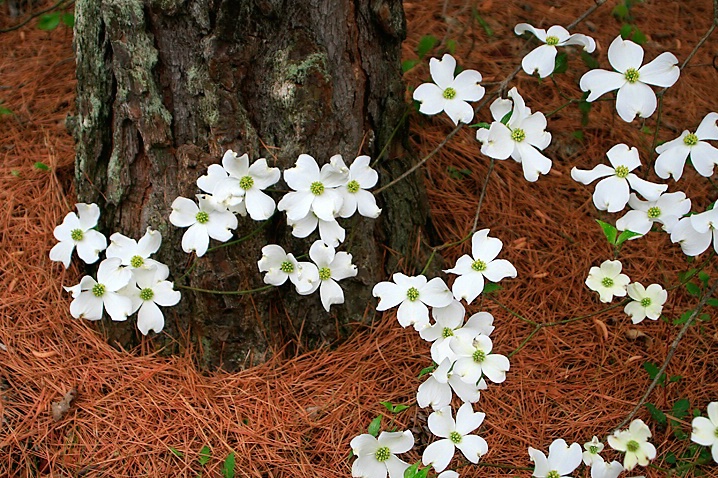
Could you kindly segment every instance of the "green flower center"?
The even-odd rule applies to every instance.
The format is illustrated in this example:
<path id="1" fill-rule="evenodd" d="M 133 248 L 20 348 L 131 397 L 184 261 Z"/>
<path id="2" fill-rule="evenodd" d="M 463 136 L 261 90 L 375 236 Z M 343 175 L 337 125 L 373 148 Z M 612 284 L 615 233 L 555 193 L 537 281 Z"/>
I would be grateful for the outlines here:
<path id="1" fill-rule="evenodd" d="M 144 264 L 144 259 L 142 256 L 136 255 L 130 259 L 130 264 L 132 268 L 139 268 L 143 266 Z"/>
<path id="2" fill-rule="evenodd" d="M 203 211 L 199 211 L 196 215 L 196 221 L 201 224 L 206 224 L 209 220 L 209 215 L 207 212 Z"/>
<path id="3" fill-rule="evenodd" d="M 450 439 L 452 443 L 457 444 L 461 443 L 463 437 L 460 433 L 456 431 L 452 431 L 449 435 L 449 439 Z"/>
<path id="4" fill-rule="evenodd" d="M 521 142 L 525 140 L 526 136 L 526 135 L 523 129 L 517 128 L 518 129 L 514 129 L 511 133 L 511 139 L 516 142 Z"/>
<path id="5" fill-rule="evenodd" d="M 651 305 L 651 299 L 648 297 L 646 297 L 641 299 L 640 303 L 642 307 L 647 307 Z"/>
<path id="6" fill-rule="evenodd" d="M 685 145 L 690 146 L 694 146 L 698 143 L 699 139 L 695 134 L 691 133 L 690 133 L 684 137 L 683 141 Z"/>
<path id="7" fill-rule="evenodd" d="M 294 270 L 294 266 L 292 262 L 288 261 L 283 261 L 280 266 L 280 270 L 288 274 L 293 272 Z"/>
<path id="8" fill-rule="evenodd" d="M 639 71 L 634 68 L 628 68 L 624 74 L 625 78 L 628 82 L 633 84 L 634 83 L 638 81 L 640 76 Z"/>
<path id="9" fill-rule="evenodd" d="M 598 454 L 598 447 L 594 445 L 593 445 L 589 447 L 589 453 L 592 454 Z"/>
<path id="10" fill-rule="evenodd" d="M 479 259 L 477 259 L 472 263 L 471 267 L 474 271 L 481 272 L 485 271 L 487 267 L 487 264 L 483 261 Z"/>
<path id="11" fill-rule="evenodd" d="M 561 475 L 560 475 L 558 471 L 554 470 L 550 470 L 546 476 L 546 478 L 560 478 Z"/>
<path id="12" fill-rule="evenodd" d="M 647 214 L 650 219 L 654 219 L 659 217 L 661 214 L 661 209 L 655 206 L 648 208 Z"/>
<path id="13" fill-rule="evenodd" d="M 615 173 L 617 177 L 622 179 L 627 177 L 630 171 L 629 170 L 626 166 L 622 165 L 619 166 L 615 168 Z"/>
<path id="14" fill-rule="evenodd" d="M 244 190 L 247 190 L 253 187 L 254 183 L 254 179 L 250 176 L 248 175 L 242 177 L 239 182 L 239 186 Z"/>
<path id="15" fill-rule="evenodd" d="M 347 189 L 350 193 L 354 193 L 358 192 L 360 188 L 360 184 L 355 180 L 354 180 L 347 182 Z"/>
<path id="16" fill-rule="evenodd" d="M 82 229 L 76 229 L 72 230 L 70 235 L 71 235 L 72 240 L 76 241 L 80 241 L 84 238 L 84 233 Z"/>
<path id="17" fill-rule="evenodd" d="M 442 336 L 443 338 L 447 338 L 453 336 L 453 329 L 452 329 L 448 327 L 444 327 L 442 331 Z"/>
<path id="18" fill-rule="evenodd" d="M 626 445 L 627 451 L 634 453 L 639 450 L 640 446 L 638 442 L 634 440 L 630 440 Z"/>
<path id="19" fill-rule="evenodd" d="M 377 461 L 381 462 L 385 462 L 386 461 L 390 458 L 391 454 L 389 447 L 384 446 L 377 449 L 375 453 L 375 457 Z"/>
<path id="20" fill-rule="evenodd" d="M 331 278 L 331 271 L 329 267 L 323 267 L 319 269 L 319 278 L 322 280 L 327 280 Z"/>
<path id="21" fill-rule="evenodd" d="M 479 349 L 477 349 L 473 352 L 472 357 L 474 361 L 474 362 L 481 363 L 486 359 L 486 355 L 485 352 Z"/>
<path id="22" fill-rule="evenodd" d="M 447 87 L 443 92 L 443 98 L 450 100 L 455 98 L 456 96 L 456 90 L 450 87 Z"/>
<path id="23" fill-rule="evenodd" d="M 148 301 L 151 300 L 154 296 L 154 291 L 150 288 L 145 288 L 140 291 L 139 297 L 144 301 Z"/>
<path id="24" fill-rule="evenodd" d="M 310 189 L 309 187 L 311 193 L 315 195 L 320 195 L 324 192 L 325 188 L 325 187 L 322 182 L 316 181 L 312 183 L 311 182 Z"/>
<path id="25" fill-rule="evenodd" d="M 414 287 L 410 287 L 407 291 L 407 297 L 411 302 L 416 301 L 419 297 L 419 290 Z"/>
<path id="26" fill-rule="evenodd" d="M 718 428 L 717 426 L 714 432 L 715 437 L 718 438 Z"/>
<path id="27" fill-rule="evenodd" d="M 601 281 L 601 284 L 605 287 L 611 287 L 614 285 L 614 281 L 612 278 L 608 277 L 604 277 Z"/>
<path id="28" fill-rule="evenodd" d="M 560 40 L 559 39 L 558 37 L 554 36 L 548 36 L 546 39 L 546 44 L 552 46 L 554 46 L 558 44 Z"/>
<path id="29" fill-rule="evenodd" d="M 106 289 L 105 285 L 98 283 L 93 286 L 92 290 L 92 294 L 97 297 L 101 297 L 105 294 L 106 290 Z"/>

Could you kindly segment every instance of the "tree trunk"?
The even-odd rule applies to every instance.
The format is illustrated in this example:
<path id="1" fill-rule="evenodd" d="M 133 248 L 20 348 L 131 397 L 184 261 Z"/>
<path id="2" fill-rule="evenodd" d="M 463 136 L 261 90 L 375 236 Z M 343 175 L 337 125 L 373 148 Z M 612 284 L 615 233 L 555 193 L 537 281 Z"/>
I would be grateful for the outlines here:
<path id="1" fill-rule="evenodd" d="M 300 153 L 311 154 L 322 164 L 335 154 L 342 154 L 348 164 L 360 153 L 376 158 L 388 140 L 392 142 L 379 166 L 380 184 L 386 184 L 413 164 L 404 149 L 405 126 L 392 136 L 406 109 L 400 66 L 400 46 L 406 30 L 401 0 L 77 0 L 75 29 L 78 93 L 74 132 L 77 144 L 76 183 L 79 201 L 98 203 L 103 213 L 100 226 L 108 234 L 117 231 L 138 240 L 148 225 L 162 233 L 163 243 L 157 258 L 169 265 L 175 285 L 231 291 L 251 289 L 264 285 L 257 266 L 263 244 L 277 243 L 298 255 L 307 253 L 314 235 L 302 240 L 291 237 L 284 215 L 277 212 L 268 225 L 249 240 L 208 253 L 183 277 L 194 258 L 181 251 L 180 242 L 183 231 L 168 223 L 171 202 L 178 196 L 193 198 L 197 192 L 196 180 L 229 149 L 249 154 L 251 161 L 263 156 L 282 170 L 293 166 Z M 341 283 L 347 301 L 325 313 L 317 294 L 302 298 L 288 285 L 248 296 L 207 294 L 185 290 L 179 307 L 165 309 L 165 329 L 155 340 L 171 353 L 192 344 L 202 367 L 233 370 L 265 360 L 289 341 L 292 351 L 323 346 L 347 335 L 351 323 L 371 321 L 376 300 L 371 297 L 372 285 L 386 277 L 386 259 L 397 251 L 402 258 L 417 242 L 417 236 L 428 221 L 422 181 L 416 174 L 384 192 L 378 200 L 383 213 L 377 221 L 356 216 L 342 223 L 348 231 L 342 249 L 352 253 L 360 274 Z M 133 318 L 126 322 L 107 325 L 108 340 L 127 348 L 140 342 Z M 261 224 L 240 216 L 236 237 L 243 237 Z"/>

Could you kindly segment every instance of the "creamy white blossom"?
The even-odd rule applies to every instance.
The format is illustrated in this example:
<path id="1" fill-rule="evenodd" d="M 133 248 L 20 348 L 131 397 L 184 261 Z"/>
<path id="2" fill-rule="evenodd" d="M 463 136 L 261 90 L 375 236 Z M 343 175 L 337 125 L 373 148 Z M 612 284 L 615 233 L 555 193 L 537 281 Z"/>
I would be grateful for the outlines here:
<path id="1" fill-rule="evenodd" d="M 585 451 L 582 454 L 583 461 L 585 465 L 590 466 L 594 460 L 600 457 L 600 453 L 604 450 L 604 444 L 600 442 L 596 436 L 594 436 L 590 442 L 586 442 L 583 447 Z"/>
<path id="2" fill-rule="evenodd" d="M 629 277 L 625 274 L 621 274 L 622 266 L 620 261 L 615 261 L 607 260 L 602 263 L 600 267 L 592 266 L 585 283 L 588 288 L 599 293 L 600 301 L 604 303 L 612 302 L 614 296 L 623 297 L 627 294 L 626 288 L 630 281 Z"/>
<path id="3" fill-rule="evenodd" d="M 311 293 L 316 290 L 319 280 L 319 272 L 316 266 L 309 262 L 298 262 L 291 253 L 286 253 L 281 246 L 270 244 L 262 248 L 262 256 L 258 263 L 259 272 L 266 272 L 263 280 L 267 284 L 275 286 L 279 286 L 285 283 L 288 278 L 291 281 L 300 295 L 306 295 Z"/>
<path id="4" fill-rule="evenodd" d="M 625 453 L 623 465 L 624 469 L 630 471 L 637 465 L 645 466 L 656 457 L 656 450 L 655 446 L 647 441 L 651 436 L 650 428 L 640 419 L 636 419 L 631 422 L 628 430 L 616 430 L 613 434 L 608 436 L 608 443 L 614 449 Z"/>
<path id="5" fill-rule="evenodd" d="M 54 237 L 59 241 L 51 250 L 49 254 L 50 260 L 62 262 L 65 268 L 69 267 L 73 251 L 76 247 L 78 255 L 86 264 L 91 264 L 97 261 L 100 253 L 107 247 L 107 240 L 103 234 L 93 229 L 97 225 L 100 215 L 99 207 L 95 204 L 78 203 L 76 206 L 78 213 L 71 212 L 66 215 L 62 223 L 55 228 L 53 232 Z"/>
<path id="6" fill-rule="evenodd" d="M 204 255 L 208 248 L 210 238 L 225 242 L 232 237 L 232 230 L 236 228 L 238 223 L 236 216 L 220 206 L 205 195 L 197 195 L 199 205 L 187 198 L 179 197 L 174 200 L 172 206 L 172 212 L 169 219 L 172 224 L 180 228 L 189 227 L 182 237 L 182 247 L 185 252 L 190 253 L 194 250 L 199 258 Z"/>
<path id="7" fill-rule="evenodd" d="M 458 329 L 466 330 L 470 329 L 474 331 L 474 336 L 483 333 L 488 336 L 494 331 L 493 316 L 487 312 L 480 312 L 471 316 L 469 320 L 464 325 L 465 308 L 459 301 L 453 300 L 447 307 L 433 308 L 432 313 L 435 323 L 421 330 L 420 335 L 424 340 L 432 342 L 431 351 L 432 360 L 439 365 L 446 357 L 454 361 L 456 357 L 450 346 L 450 339 Z"/>
<path id="8" fill-rule="evenodd" d="M 464 255 L 459 258 L 454 268 L 443 271 L 459 275 L 454 282 L 452 288 L 454 296 L 457 300 L 465 299 L 467 303 L 471 303 L 484 290 L 484 278 L 494 282 L 498 282 L 507 277 L 516 277 L 517 273 L 516 269 L 509 261 L 502 259 L 496 259 L 502 248 L 503 244 L 499 239 L 488 236 L 490 229 L 483 229 L 474 233 L 472 237 L 472 256 Z"/>
<path id="9" fill-rule="evenodd" d="M 696 443 L 703 446 L 710 447 L 713 460 L 718 464 L 718 402 L 710 402 L 707 407 L 707 413 L 708 417 L 695 417 L 692 422 L 692 429 L 691 440 Z"/>
<path id="10" fill-rule="evenodd" d="M 122 291 L 132 300 L 132 313 L 138 311 L 137 326 L 143 335 L 147 335 L 151 329 L 156 333 L 161 332 L 164 326 L 164 315 L 158 306 L 168 307 L 176 305 L 181 299 L 181 293 L 173 289 L 173 283 L 167 280 L 168 269 L 153 268 L 151 269 L 134 269 L 133 274 L 133 282 Z"/>
<path id="11" fill-rule="evenodd" d="M 541 78 L 547 77 L 554 71 L 557 52 L 557 47 L 572 45 L 581 45 L 586 52 L 591 53 L 595 50 L 596 45 L 594 39 L 588 36 L 581 34 L 571 34 L 563 27 L 559 25 L 552 26 L 547 30 L 536 28 L 529 24 L 525 23 L 520 23 L 515 26 L 514 31 L 518 36 L 528 31 L 538 38 L 544 44 L 534 49 L 524 57 L 521 64 L 523 69 L 527 74 L 532 75 L 537 72 Z"/>
<path id="12" fill-rule="evenodd" d="M 705 141 L 710 140 L 718 140 L 718 127 L 715 123 L 718 119 L 718 113 L 710 112 L 702 121 L 694 133 L 686 130 L 677 138 L 658 146 L 655 151 L 659 154 L 655 164 L 655 170 L 658 176 L 664 179 L 672 176 L 676 182 L 681 178 L 686 160 L 690 156 L 691 162 L 696 170 L 701 176 L 708 177 L 712 176 L 715 164 L 718 164 L 718 149 Z"/>
<path id="13" fill-rule="evenodd" d="M 478 401 L 480 397 L 480 391 L 487 389 L 487 384 L 483 378 L 476 383 L 468 383 L 462 380 L 461 376 L 455 373 L 452 368 L 455 362 L 446 357 L 426 381 L 419 386 L 417 397 L 417 404 L 423 408 L 430 406 L 436 411 L 450 404 L 452 396 L 452 391 L 465 403 L 474 403 Z"/>
<path id="14" fill-rule="evenodd" d="M 338 214 L 341 217 L 346 218 L 350 217 L 356 212 L 365 217 L 374 218 L 378 217 L 381 213 L 381 209 L 377 207 L 376 200 L 373 194 L 367 190 L 375 186 L 378 181 L 378 173 L 370 167 L 370 157 L 365 155 L 358 156 L 347 169 L 341 156 L 337 155 L 330 160 L 330 164 L 334 164 L 340 171 L 343 167 L 348 170 L 346 183 L 339 187 L 339 191 L 342 195 L 343 199 L 342 207 Z"/>
<path id="15" fill-rule="evenodd" d="M 637 114 L 641 118 L 650 117 L 656 109 L 657 103 L 656 95 L 648 84 L 660 87 L 670 87 L 679 79 L 680 71 L 677 65 L 678 59 L 671 53 L 662 53 L 651 62 L 642 66 L 644 54 L 643 48 L 630 40 L 624 40 L 618 35 L 608 48 L 608 59 L 615 71 L 596 69 L 588 71 L 580 80 L 580 88 L 585 92 L 591 92 L 585 101 L 592 102 L 607 92 L 617 89 L 616 108 L 619 115 L 625 122 L 632 122 Z"/>
<path id="16" fill-rule="evenodd" d="M 293 191 L 282 197 L 277 206 L 280 211 L 285 211 L 289 220 L 295 222 L 305 218 L 312 212 L 320 219 L 327 221 L 333 221 L 343 206 L 343 195 L 336 189 L 346 183 L 346 174 L 339 174 L 336 168 L 329 163 L 323 165 L 321 171 L 314 157 L 307 154 L 300 154 L 294 167 L 284 171 L 284 180 Z"/>
<path id="17" fill-rule="evenodd" d="M 428 419 L 428 425 L 431 432 L 442 439 L 436 441 L 427 446 L 422 456 L 422 464 L 433 466 L 437 472 L 443 471 L 448 465 L 454 455 L 456 447 L 460 450 L 467 460 L 475 464 L 479 462 L 480 458 L 488 452 L 488 445 L 482 437 L 470 433 L 479 427 L 485 418 L 485 414 L 481 412 L 474 412 L 471 403 L 464 403 L 457 412 L 455 421 L 452 415 L 451 407 L 447 406 L 438 411 L 433 412 Z"/>
<path id="18" fill-rule="evenodd" d="M 605 178 L 597 183 L 593 196 L 593 202 L 597 209 L 613 213 L 623 209 L 629 200 L 631 188 L 636 191 L 649 201 L 656 201 L 661 194 L 667 190 L 667 185 L 652 183 L 642 179 L 631 172 L 641 165 L 637 149 L 621 143 L 613 146 L 606 154 L 612 166 L 600 164 L 589 170 L 582 170 L 575 167 L 571 169 L 571 176 L 574 180 L 586 185 L 600 178 Z"/>
<path id="19" fill-rule="evenodd" d="M 511 156 L 516 162 L 521 163 L 525 180 L 532 182 L 538 180 L 540 174 L 547 174 L 552 166 L 552 161 L 541 153 L 551 142 L 551 134 L 545 131 L 547 124 L 545 116 L 541 112 L 531 113 L 530 108 L 526 107 L 523 99 L 514 86 L 507 95 L 512 99 L 497 99 L 491 104 L 490 109 L 494 120 L 488 130 L 483 128 L 477 130 L 477 140 L 482 143 L 481 153 L 494 159 L 503 160 Z M 508 121 L 504 119 L 510 113 Z"/>
<path id="20" fill-rule="evenodd" d="M 653 320 L 657 320 L 660 316 L 663 306 L 667 299 L 667 291 L 658 284 L 652 284 L 645 288 L 641 283 L 632 283 L 627 286 L 627 293 L 633 300 L 625 306 L 624 312 L 631 317 L 632 322 L 635 324 L 639 323 L 646 318 Z"/>
<path id="21" fill-rule="evenodd" d="M 674 226 L 671 232 L 671 241 L 680 245 L 684 254 L 691 256 L 698 256 L 710 247 L 712 241 L 714 246 L 718 251 L 718 241 L 713 240 L 716 235 L 716 227 L 713 226 L 714 222 L 718 227 L 718 211 L 714 212 L 712 210 L 680 219 Z M 706 215 L 699 218 L 697 221 L 700 231 L 694 226 L 694 218 L 702 214 Z"/>
<path id="22" fill-rule="evenodd" d="M 320 291 L 321 302 L 327 313 L 331 305 L 344 303 L 344 294 L 342 289 L 337 282 L 343 279 L 356 276 L 358 272 L 357 268 L 352 262 L 352 255 L 346 252 L 335 252 L 335 248 L 326 244 L 323 241 L 319 240 L 313 243 L 309 251 L 309 256 L 318 269 L 318 276 L 319 280 L 315 283 L 315 289 L 318 287 Z"/>
<path id="23" fill-rule="evenodd" d="M 454 123 L 470 123 L 474 117 L 473 107 L 467 102 L 479 101 L 485 95 L 485 90 L 480 84 L 482 77 L 478 71 L 465 69 L 455 77 L 456 61 L 450 54 L 444 54 L 441 60 L 432 57 L 429 63 L 431 76 L 434 83 L 425 83 L 416 88 L 413 94 L 413 99 L 420 102 L 420 112 L 427 115 L 434 115 L 445 111 Z"/>
<path id="24" fill-rule="evenodd" d="M 528 451 L 530 458 L 535 464 L 535 468 L 532 475 L 537 478 L 566 478 L 579 466 L 582 460 L 581 446 L 577 443 L 573 443 L 569 446 L 563 439 L 555 439 L 549 447 L 549 457 L 539 450 L 529 447 Z"/>
<path id="25" fill-rule="evenodd" d="M 196 183 L 199 188 L 206 193 L 205 198 L 216 203 L 215 207 L 218 209 L 225 209 L 233 213 L 243 216 L 247 215 L 246 205 L 241 197 L 227 196 L 221 202 L 213 196 L 214 192 L 218 185 L 229 178 L 229 174 L 220 164 L 213 164 L 208 167 L 207 174 L 198 178 Z"/>
<path id="26" fill-rule="evenodd" d="M 74 299 L 70 306 L 70 313 L 75 318 L 83 318 L 89 320 L 100 320 L 105 309 L 113 321 L 124 321 L 132 312 L 132 303 L 131 299 L 118 293 L 118 291 L 128 285 L 132 277 L 132 273 L 129 269 L 121 267 L 121 260 L 117 258 L 103 259 L 98 268 L 96 280 L 89 276 L 84 276 L 79 285 L 65 289 L 72 293 Z"/>
<path id="27" fill-rule="evenodd" d="M 404 472 L 409 465 L 394 455 L 408 452 L 414 445 L 414 439 L 411 431 L 407 430 L 403 432 L 381 432 L 377 439 L 369 434 L 363 434 L 354 438 L 350 443 L 353 454 L 357 457 L 352 466 L 352 476 L 366 478 L 386 478 L 388 473 L 390 478 L 403 478 Z"/>
<path id="28" fill-rule="evenodd" d="M 460 376 L 462 380 L 468 383 L 475 384 L 483 377 L 494 383 L 501 383 L 505 381 L 507 372 L 510 368 L 510 362 L 506 356 L 499 354 L 491 353 L 493 348 L 492 340 L 484 334 L 473 335 L 473 330 L 457 330 L 450 342 L 450 346 L 457 357 L 453 372 Z"/>
<path id="29" fill-rule="evenodd" d="M 597 455 L 591 464 L 591 478 L 617 478 L 624 470 L 623 465 L 617 461 L 613 461 L 609 463 L 605 462 L 601 456 Z"/>
<path id="30" fill-rule="evenodd" d="M 436 307 L 444 307 L 450 304 L 452 300 L 452 293 L 441 278 L 434 278 L 428 281 L 426 277 L 422 275 L 411 277 L 398 272 L 392 276 L 393 282 L 384 281 L 375 285 L 372 291 L 372 296 L 381 298 L 375 310 L 380 311 L 388 310 L 398 305 L 397 318 L 402 327 L 413 325 L 418 332 L 429 325 L 429 315 L 427 306 Z"/>
<path id="31" fill-rule="evenodd" d="M 616 228 L 621 231 L 628 230 L 643 235 L 649 232 L 654 223 L 660 223 L 664 231 L 670 233 L 675 225 L 681 217 L 689 212 L 691 207 L 691 202 L 682 191 L 671 193 L 663 193 L 655 201 L 644 201 L 638 198 L 635 193 L 631 193 L 627 204 L 633 209 L 616 221 Z M 641 236 L 634 236 L 628 240 L 639 238 Z"/>
<path id="32" fill-rule="evenodd" d="M 122 265 L 131 269 L 145 269 L 158 268 L 166 270 L 166 277 L 170 274 L 166 265 L 165 265 L 149 257 L 157 251 L 161 245 L 162 239 L 161 233 L 148 227 L 142 238 L 138 241 L 127 237 L 120 233 L 115 233 L 110 236 L 110 243 L 106 251 L 106 257 L 111 258 L 116 257 L 121 259 Z"/>

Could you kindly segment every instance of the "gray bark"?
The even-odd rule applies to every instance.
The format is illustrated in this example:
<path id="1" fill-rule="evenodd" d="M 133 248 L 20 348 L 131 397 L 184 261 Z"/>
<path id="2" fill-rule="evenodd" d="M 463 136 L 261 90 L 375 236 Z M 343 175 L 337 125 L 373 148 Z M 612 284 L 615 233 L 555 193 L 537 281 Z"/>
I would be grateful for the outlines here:
<path id="1" fill-rule="evenodd" d="M 263 156 L 282 170 L 292 166 L 300 153 L 312 154 L 321 164 L 339 152 L 348 163 L 360 153 L 376 158 L 400 120 L 406 106 L 400 68 L 400 46 L 406 32 L 401 0 L 77 0 L 75 29 L 78 93 L 74 132 L 77 144 L 76 184 L 79 201 L 98 203 L 103 211 L 101 228 L 108 234 L 116 231 L 139 239 L 148 225 L 162 232 L 163 244 L 157 259 L 169 264 L 174 280 L 182 276 L 192 259 L 180 249 L 183 231 L 168 223 L 171 202 L 178 196 L 193 198 L 198 191 L 195 180 L 228 149 L 249 154 L 252 161 Z M 403 255 L 417 243 L 417 235 L 427 222 L 427 207 L 419 176 L 398 183 L 378 199 L 383 211 L 379 221 L 356 217 L 343 222 L 348 234 L 342 248 L 352 253 L 360 272 L 355 279 L 342 282 L 347 302 L 325 313 L 317 296 L 299 297 L 289 285 L 249 296 L 214 295 L 183 290 L 181 306 L 165 310 L 166 330 L 155 339 L 171 353 L 194 342 L 200 366 L 232 370 L 263 361 L 289 339 L 292 350 L 320 347 L 347 335 L 351 323 L 371 321 L 373 308 L 372 285 L 386 277 L 386 247 Z M 281 212 L 260 233 L 245 242 L 208 253 L 179 284 L 205 289 L 244 290 L 263 286 L 257 265 L 262 245 L 275 242 L 298 255 L 307 252 L 312 241 L 293 238 Z M 405 127 L 400 128 L 379 167 L 381 185 L 405 171 L 413 163 L 404 149 Z M 110 342 L 129 348 L 139 341 L 133 318 L 127 322 L 106 326 Z M 259 224 L 241 216 L 236 236 L 245 236 Z"/>

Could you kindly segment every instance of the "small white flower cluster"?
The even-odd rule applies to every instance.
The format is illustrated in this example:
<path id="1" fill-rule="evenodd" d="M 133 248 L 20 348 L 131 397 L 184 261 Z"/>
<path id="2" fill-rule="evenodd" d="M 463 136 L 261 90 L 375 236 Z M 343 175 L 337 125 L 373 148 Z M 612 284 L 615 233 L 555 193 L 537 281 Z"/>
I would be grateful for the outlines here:
<path id="1" fill-rule="evenodd" d="M 417 403 L 422 408 L 431 406 L 434 411 L 428 416 L 428 427 L 433 434 L 440 438 L 429 445 L 422 454 L 422 464 L 431 466 L 444 477 L 457 477 L 456 472 L 446 469 L 458 448 L 467 460 L 476 464 L 488 451 L 488 445 L 482 437 L 471 433 L 483 423 L 486 414 L 474 411 L 472 405 L 480 399 L 480 391 L 487 388 L 486 380 L 502 384 L 510 367 L 508 357 L 492 352 L 493 316 L 487 312 L 480 312 L 473 315 L 464 323 L 466 312 L 462 299 L 469 304 L 484 290 L 485 279 L 497 282 L 504 278 L 516 276 L 516 269 L 505 259 L 496 259 L 503 246 L 499 239 L 488 237 L 489 229 L 484 229 L 472 235 L 472 254 L 460 257 L 455 267 L 444 272 L 458 275 L 450 291 L 442 278 L 427 279 L 424 275 L 410 277 L 400 273 L 393 274 L 393 282 L 381 282 L 375 285 L 372 294 L 380 299 L 377 310 L 382 311 L 398 306 L 397 319 L 403 327 L 413 326 L 423 339 L 431 343 L 431 358 L 438 366 L 418 388 Z M 388 470 L 390 476 L 403 476 L 403 472 L 409 465 L 392 455 L 407 451 L 414 445 L 410 430 L 401 434 L 404 446 L 393 446 L 387 441 L 390 434 L 384 432 L 377 440 L 367 433 L 355 438 L 351 444 L 354 454 L 359 457 L 353 464 L 352 475 L 356 477 L 385 478 Z M 453 419 L 451 404 L 454 392 L 464 402 Z M 433 325 L 429 319 L 429 306 L 434 320 Z"/>
<path id="2" fill-rule="evenodd" d="M 579 466 L 583 462 L 586 466 L 590 466 L 591 478 L 616 478 L 625 470 L 630 471 L 637 465 L 645 466 L 656 457 L 656 447 L 647 441 L 651 436 L 650 430 L 641 419 L 632 420 L 628 430 L 616 430 L 607 440 L 612 449 L 625 453 L 622 465 L 619 461 L 606 462 L 600 454 L 605 446 L 594 435 L 591 441 L 584 444 L 582 453 L 579 443 L 573 443 L 569 446 L 563 439 L 555 439 L 549 447 L 549 453 L 548 458 L 542 451 L 529 447 L 528 451 L 530 458 L 536 465 L 532 475 L 537 478 L 568 478 Z"/>
<path id="3" fill-rule="evenodd" d="M 150 258 L 160 247 L 162 239 L 160 233 L 149 228 L 139 242 L 116 232 L 111 236 L 109 248 L 105 236 L 94 229 L 100 217 L 99 207 L 95 204 L 78 203 L 78 214 L 71 212 L 64 218 L 63 223 L 55 228 L 54 235 L 60 242 L 50 250 L 50 258 L 69 267 L 73 251 L 76 247 L 79 257 L 87 264 L 95 263 L 103 250 L 107 257 L 99 265 L 96 279 L 85 275 L 77 285 L 65 288 L 74 297 L 69 309 L 72 317 L 90 320 L 100 320 L 105 310 L 113 321 L 123 321 L 138 311 L 137 326 L 144 336 L 151 330 L 158 333 L 164 328 L 164 315 L 158 306 L 175 306 L 181 300 L 181 292 L 173 290 L 173 283 L 167 280 L 170 271 L 166 265 Z"/>
<path id="4" fill-rule="evenodd" d="M 318 228 L 320 239 L 312 244 L 308 255 L 313 262 L 300 262 L 279 245 L 271 244 L 263 247 L 258 266 L 260 272 L 265 272 L 264 283 L 280 287 L 288 278 L 300 295 L 308 295 L 319 289 L 323 306 L 328 312 L 331 305 L 344 303 L 344 294 L 337 281 L 358 275 L 350 253 L 335 250 L 345 238 L 345 231 L 339 224 L 336 218 L 349 218 L 357 212 L 362 216 L 376 218 L 381 212 L 372 193 L 367 191 L 378 183 L 378 174 L 370 165 L 369 156 L 358 156 L 348 168 L 340 155 L 335 155 L 321 169 L 314 158 L 306 154 L 299 155 L 295 167 L 284 170 L 284 180 L 291 189 L 277 204 L 264 190 L 278 182 L 281 176 L 279 168 L 268 166 L 266 159 L 260 158 L 250 165 L 248 155 L 239 156 L 229 149 L 222 158 L 222 165 L 210 165 L 206 174 L 197 180 L 197 185 L 205 194 L 197 194 L 198 204 L 188 198 L 178 197 L 173 203 L 169 222 L 179 227 L 189 227 L 182 239 L 183 250 L 188 253 L 195 252 L 199 258 L 207 252 L 210 237 L 226 243 L 232 236 L 232 232 L 238 225 L 236 214 L 258 221 L 270 219 L 276 209 L 286 212 L 288 225 L 292 226 L 292 233 L 295 237 L 306 238 Z"/>
<path id="5" fill-rule="evenodd" d="M 713 460 L 718 464 L 718 402 L 710 402 L 707 407 L 707 413 L 708 417 L 697 417 L 692 420 L 692 431 L 691 440 L 697 444 L 711 448 L 711 455 Z"/>
<path id="6" fill-rule="evenodd" d="M 639 282 L 631 283 L 627 275 L 621 273 L 623 264 L 617 260 L 607 260 L 602 263 L 600 267 L 592 266 L 585 282 L 588 288 L 599 293 L 600 301 L 604 303 L 612 302 L 614 296 L 625 297 L 627 293 L 632 300 L 625 306 L 624 312 L 631 317 L 632 323 L 637 324 L 647 318 L 655 321 L 660 317 L 663 306 L 667 299 L 667 291 L 658 284 L 651 284 L 646 288 Z"/>

